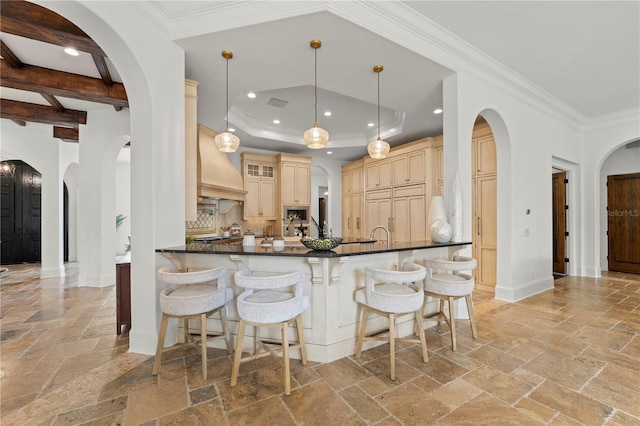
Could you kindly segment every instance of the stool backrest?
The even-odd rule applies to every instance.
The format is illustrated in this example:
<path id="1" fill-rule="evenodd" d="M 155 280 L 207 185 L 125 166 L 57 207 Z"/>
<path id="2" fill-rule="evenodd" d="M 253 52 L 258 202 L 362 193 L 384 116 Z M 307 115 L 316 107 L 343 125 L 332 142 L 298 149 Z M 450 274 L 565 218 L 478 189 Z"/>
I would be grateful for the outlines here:
<path id="1" fill-rule="evenodd" d="M 450 272 L 459 275 L 463 271 L 469 271 L 475 269 L 477 263 L 476 259 L 463 256 L 453 256 L 452 260 L 425 260 L 425 265 L 429 272 L 430 277 L 434 269 Z"/>
<path id="2" fill-rule="evenodd" d="M 402 263 L 402 271 L 394 271 L 371 268 L 365 268 L 365 281 L 367 292 L 375 292 L 375 282 L 389 282 L 407 285 L 417 283 L 417 285 L 422 286 L 421 281 L 425 280 L 426 272 L 425 267 L 419 264 L 411 262 Z"/>
<path id="3" fill-rule="evenodd" d="M 221 267 L 197 271 L 187 272 L 178 272 L 176 267 L 173 265 L 168 265 L 160 268 L 157 272 L 156 276 L 158 280 L 171 285 L 201 284 L 217 280 L 217 286 L 218 290 L 222 290 L 226 288 L 226 267 Z"/>
<path id="4" fill-rule="evenodd" d="M 300 271 L 278 275 L 266 276 L 253 276 L 253 271 L 248 267 L 234 273 L 235 284 L 240 287 L 250 290 L 270 290 L 288 287 L 295 286 L 295 296 L 302 296 L 303 292 L 302 283 L 304 275 L 304 272 Z"/>

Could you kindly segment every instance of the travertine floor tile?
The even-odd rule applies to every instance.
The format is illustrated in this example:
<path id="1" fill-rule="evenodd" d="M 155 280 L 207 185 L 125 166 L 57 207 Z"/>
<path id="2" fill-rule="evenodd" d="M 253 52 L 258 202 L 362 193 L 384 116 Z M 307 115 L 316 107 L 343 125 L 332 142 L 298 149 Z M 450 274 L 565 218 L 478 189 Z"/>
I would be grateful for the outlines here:
<path id="1" fill-rule="evenodd" d="M 151 376 L 153 357 L 128 353 L 128 334 L 115 335 L 115 287 L 98 288 L 77 287 L 77 264 L 67 264 L 68 272 L 66 278 L 39 280 L 39 265 L 16 265 L 16 274 L 0 284 L 0 424 L 5 425 L 75 424 L 152 426 L 173 424 L 244 425 L 295 424 L 348 425 L 373 424 L 377 426 L 487 424 L 494 425 L 640 425 L 640 382 L 634 380 L 640 364 L 640 275 L 604 273 L 602 279 L 567 277 L 554 281 L 555 288 L 516 303 L 497 301 L 485 287 L 476 289 L 474 299 L 480 337 L 473 340 L 466 320 L 458 320 L 459 351 L 452 352 L 448 326 L 430 327 L 425 331 L 430 360 L 424 364 L 418 344 L 397 345 L 397 381 L 389 378 L 389 345 L 382 345 L 364 351 L 359 362 L 353 356 L 325 364 L 292 360 L 292 394 L 284 396 L 282 368 L 270 358 L 242 364 L 238 387 L 229 388 L 232 357 L 223 349 L 208 349 L 208 380 L 202 380 L 199 351 L 191 345 L 177 347 L 164 354 L 159 376 Z"/>

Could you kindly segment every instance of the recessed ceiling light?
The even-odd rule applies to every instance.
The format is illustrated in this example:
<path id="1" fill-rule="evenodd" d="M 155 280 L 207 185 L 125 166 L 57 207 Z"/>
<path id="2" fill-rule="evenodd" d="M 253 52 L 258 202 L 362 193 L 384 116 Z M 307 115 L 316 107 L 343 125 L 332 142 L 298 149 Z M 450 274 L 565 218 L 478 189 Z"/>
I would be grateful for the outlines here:
<path id="1" fill-rule="evenodd" d="M 280 120 L 276 119 L 272 121 L 274 122 L 272 123 L 276 124 L 280 124 Z"/>
<path id="2" fill-rule="evenodd" d="M 230 132 L 235 132 L 235 129 L 233 128 L 228 128 L 227 130 Z"/>
<path id="3" fill-rule="evenodd" d="M 324 112 L 324 116 L 327 116 L 328 117 L 332 115 L 333 114 L 329 111 L 325 111 L 327 112 Z"/>
<path id="4" fill-rule="evenodd" d="M 330 155 L 332 154 L 332 151 L 327 151 L 327 154 Z"/>
<path id="5" fill-rule="evenodd" d="M 436 114 L 440 114 L 444 111 L 440 108 L 438 108 L 434 110 L 433 113 Z"/>
<path id="6" fill-rule="evenodd" d="M 79 56 L 79 52 L 75 49 L 70 47 L 68 47 L 64 49 L 64 52 L 71 56 Z"/>
<path id="7" fill-rule="evenodd" d="M 247 94 L 247 98 L 248 97 L 252 99 L 256 98 L 256 94 L 254 92 L 250 92 Z"/>
<path id="8" fill-rule="evenodd" d="M 369 127 L 371 127 L 375 126 L 375 123 L 371 122 L 366 125 Z"/>

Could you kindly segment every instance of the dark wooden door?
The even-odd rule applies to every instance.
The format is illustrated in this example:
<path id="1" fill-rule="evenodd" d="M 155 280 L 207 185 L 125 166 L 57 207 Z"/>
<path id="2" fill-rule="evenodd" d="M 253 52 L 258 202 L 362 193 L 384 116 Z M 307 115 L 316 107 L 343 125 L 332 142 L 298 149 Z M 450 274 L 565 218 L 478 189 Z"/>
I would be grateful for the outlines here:
<path id="1" fill-rule="evenodd" d="M 608 270 L 613 271 L 636 273 L 640 273 L 640 173 L 618 175 L 611 175 L 607 177 L 607 196 L 608 204 L 607 208 L 608 222 Z"/>
<path id="2" fill-rule="evenodd" d="M 566 244 L 565 246 L 566 238 L 566 172 L 562 172 L 552 174 L 552 197 L 553 211 L 552 215 L 553 219 L 553 274 L 566 275 Z"/>
<path id="3" fill-rule="evenodd" d="M 0 227 L 2 244 L 1 257 L 1 264 L 30 263 L 41 262 L 41 175 L 29 165 L 21 161 L 7 162 L 15 165 L 15 172 L 11 174 L 5 173 L 0 177 L 1 217 L 2 222 Z"/>

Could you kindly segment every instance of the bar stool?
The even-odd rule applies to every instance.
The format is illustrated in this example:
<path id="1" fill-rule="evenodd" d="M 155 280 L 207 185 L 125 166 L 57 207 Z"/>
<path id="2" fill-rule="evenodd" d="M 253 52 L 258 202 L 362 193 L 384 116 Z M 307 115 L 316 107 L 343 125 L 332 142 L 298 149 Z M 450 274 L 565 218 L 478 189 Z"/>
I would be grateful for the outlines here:
<path id="1" fill-rule="evenodd" d="M 260 276 L 254 276 L 251 268 L 246 268 L 235 273 L 235 282 L 238 287 L 244 288 L 244 292 L 237 297 L 237 308 L 240 319 L 230 386 L 236 386 L 241 363 L 271 355 L 283 367 L 285 396 L 290 394 L 290 369 L 289 350 L 299 348 L 303 365 L 307 363 L 302 322 L 302 314 L 309 306 L 309 297 L 303 295 L 302 279 L 304 275 L 302 271 L 282 275 Z M 255 327 L 254 344 L 254 354 L 242 358 L 243 341 L 247 324 Z M 260 327 L 281 328 L 281 342 L 265 339 L 260 339 L 259 334 Z M 298 343 L 288 341 L 288 325 L 295 322 L 298 335 Z M 279 345 L 279 349 L 273 349 L 272 345 Z M 282 360 L 277 356 L 278 352 L 282 354 Z M 264 351 L 259 351 L 258 344 Z M 283 291 L 286 287 L 290 291 Z"/>
<path id="2" fill-rule="evenodd" d="M 444 319 L 451 331 L 452 350 L 457 351 L 455 330 L 454 301 L 463 297 L 465 298 L 468 311 L 473 339 L 478 337 L 471 295 L 475 286 L 474 278 L 470 275 L 460 272 L 473 270 L 477 264 L 475 259 L 462 256 L 453 256 L 452 260 L 425 260 L 425 265 L 427 269 L 424 292 L 426 296 L 431 296 L 439 299 L 439 310 L 432 314 L 425 315 L 424 318 L 438 317 L 438 326 Z M 448 301 L 449 318 L 444 311 L 444 301 Z M 438 269 L 442 272 L 433 272 Z"/>
<path id="3" fill-rule="evenodd" d="M 174 265 L 161 267 L 157 272 L 157 279 L 169 285 L 160 293 L 160 306 L 163 313 L 162 317 L 153 369 L 153 376 L 158 374 L 163 352 L 174 347 L 163 348 L 168 324 L 169 318 L 176 318 L 183 321 L 186 343 L 194 343 L 201 351 L 203 380 L 207 378 L 207 342 L 219 338 L 224 338 L 229 353 L 231 353 L 232 347 L 225 306 L 233 297 L 233 292 L 231 288 L 226 287 L 226 268 L 222 267 L 192 272 L 178 272 Z M 223 333 L 219 334 L 208 333 L 206 325 L 207 318 L 217 312 L 220 312 Z M 200 319 L 200 334 L 199 339 L 189 332 L 189 319 Z M 216 284 L 211 283 L 215 280 Z"/>
<path id="4" fill-rule="evenodd" d="M 356 292 L 355 301 L 363 306 L 360 331 L 357 343 L 356 354 L 356 359 L 360 359 L 363 344 L 363 340 L 388 341 L 390 346 L 390 374 L 391 380 L 395 380 L 395 340 L 406 341 L 414 343 L 420 342 L 424 361 L 428 361 L 427 347 L 422 322 L 424 298 L 421 281 L 425 278 L 426 272 L 424 266 L 414 263 L 403 263 L 401 271 L 392 271 L 369 268 L 365 268 L 365 287 Z M 419 339 L 411 338 L 396 338 L 395 321 L 397 317 L 401 317 L 409 314 L 414 314 L 416 321 L 416 330 Z M 369 312 L 388 318 L 389 328 L 366 334 L 366 329 Z"/>

